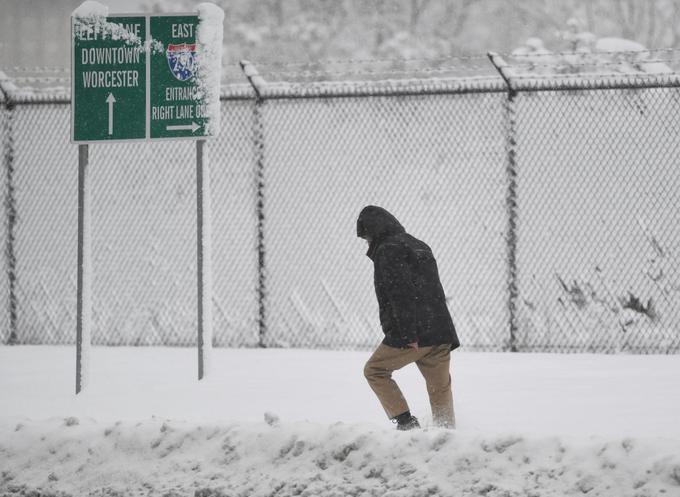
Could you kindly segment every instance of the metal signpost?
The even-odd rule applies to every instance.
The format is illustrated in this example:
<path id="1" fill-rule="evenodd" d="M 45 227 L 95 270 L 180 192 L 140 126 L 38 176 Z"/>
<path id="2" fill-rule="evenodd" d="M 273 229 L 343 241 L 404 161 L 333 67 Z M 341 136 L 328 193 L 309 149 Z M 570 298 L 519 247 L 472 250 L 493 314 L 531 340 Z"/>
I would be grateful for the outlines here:
<path id="1" fill-rule="evenodd" d="M 198 352 L 198 376 L 201 380 L 207 371 L 207 357 L 212 341 L 212 286 L 209 272 L 211 256 L 210 227 L 209 168 L 205 157 L 204 138 L 208 136 L 206 127 L 208 107 L 196 77 L 198 16 L 194 14 L 173 15 L 110 15 L 103 19 L 72 19 L 72 69 L 71 142 L 79 144 L 77 320 L 76 357 L 76 394 L 86 385 L 89 346 L 91 334 L 91 287 L 92 275 L 88 144 L 96 142 L 187 138 L 196 140 L 197 208 Z"/>

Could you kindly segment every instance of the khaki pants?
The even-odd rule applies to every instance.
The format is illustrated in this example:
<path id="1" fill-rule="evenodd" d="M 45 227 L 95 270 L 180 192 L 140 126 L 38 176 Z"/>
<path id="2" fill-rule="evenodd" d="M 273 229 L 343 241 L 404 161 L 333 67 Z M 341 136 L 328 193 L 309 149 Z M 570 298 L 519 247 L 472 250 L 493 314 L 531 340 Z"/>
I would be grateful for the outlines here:
<path id="1" fill-rule="evenodd" d="M 417 350 L 410 348 L 404 349 L 394 348 L 381 344 L 376 350 L 365 365 L 364 374 L 370 386 L 374 391 L 390 419 L 410 410 L 401 391 L 392 377 L 392 372 L 414 362 L 417 366 L 425 379 L 435 425 L 455 428 L 455 419 L 449 367 L 450 363 L 450 344 L 426 347 L 422 347 Z"/>

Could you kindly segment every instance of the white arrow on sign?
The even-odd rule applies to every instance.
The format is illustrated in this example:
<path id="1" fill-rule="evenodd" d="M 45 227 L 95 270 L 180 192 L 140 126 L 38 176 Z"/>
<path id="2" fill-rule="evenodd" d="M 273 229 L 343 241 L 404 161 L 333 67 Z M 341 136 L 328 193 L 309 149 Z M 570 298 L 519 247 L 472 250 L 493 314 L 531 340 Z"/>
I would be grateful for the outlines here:
<path id="1" fill-rule="evenodd" d="M 194 122 L 190 123 L 192 124 L 176 125 L 167 125 L 166 128 L 167 131 L 191 130 L 192 133 L 195 133 L 201 126 Z"/>
<path id="2" fill-rule="evenodd" d="M 113 105 L 116 101 L 115 97 L 110 92 L 106 100 L 108 104 L 108 135 L 112 135 L 113 133 Z"/>

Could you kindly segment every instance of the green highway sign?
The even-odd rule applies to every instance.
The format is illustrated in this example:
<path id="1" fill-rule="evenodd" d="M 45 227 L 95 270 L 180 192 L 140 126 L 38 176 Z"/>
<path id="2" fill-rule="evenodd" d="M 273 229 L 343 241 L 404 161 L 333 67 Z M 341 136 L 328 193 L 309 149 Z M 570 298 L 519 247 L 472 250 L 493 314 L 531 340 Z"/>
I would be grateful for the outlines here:
<path id="1" fill-rule="evenodd" d="M 158 138 L 196 136 L 204 129 L 205 119 L 205 109 L 194 75 L 196 68 L 196 32 L 198 25 L 198 16 L 152 16 L 150 22 L 152 37 L 163 44 L 165 51 L 156 51 L 151 55 L 150 88 L 150 138 Z"/>
<path id="2" fill-rule="evenodd" d="M 172 15 L 109 15 L 105 19 L 72 18 L 72 98 L 71 119 L 72 141 L 79 143 L 89 142 L 168 138 L 206 138 L 207 106 L 197 73 L 199 45 L 197 39 L 199 19 L 196 14 Z"/>
<path id="3" fill-rule="evenodd" d="M 145 119 L 147 66 L 146 55 L 142 44 L 146 37 L 146 17 L 107 17 L 108 22 L 115 23 L 128 34 L 124 40 L 120 35 L 114 36 L 113 30 L 107 33 L 104 26 L 80 21 L 73 23 L 72 95 L 72 141 L 77 142 L 88 141 L 146 139 L 146 124 Z M 136 37 L 141 43 L 130 43 Z"/>

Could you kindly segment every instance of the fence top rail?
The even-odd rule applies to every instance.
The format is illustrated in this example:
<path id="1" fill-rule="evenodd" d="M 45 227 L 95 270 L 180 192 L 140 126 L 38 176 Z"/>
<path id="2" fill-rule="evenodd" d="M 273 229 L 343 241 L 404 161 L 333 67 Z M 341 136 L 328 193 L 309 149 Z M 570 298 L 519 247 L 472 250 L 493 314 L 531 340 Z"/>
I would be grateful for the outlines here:
<path id="1" fill-rule="evenodd" d="M 321 98 L 376 97 L 475 93 L 496 93 L 503 92 L 506 88 L 501 77 L 482 77 L 446 78 L 411 79 L 396 79 L 361 81 L 344 81 L 304 83 L 288 83 L 284 82 L 266 83 L 259 87 L 259 94 L 262 99 L 298 99 Z"/>
<path id="2" fill-rule="evenodd" d="M 236 101 L 294 99 L 385 97 L 395 96 L 500 93 L 510 90 L 516 92 L 528 92 L 594 90 L 672 88 L 680 88 L 680 73 L 652 74 L 631 73 L 591 74 L 567 74 L 533 75 L 514 71 L 511 65 L 506 69 L 507 83 L 499 76 L 446 78 L 407 79 L 356 81 L 311 82 L 266 82 L 260 78 L 257 88 L 250 84 L 230 84 L 221 86 L 221 101 Z M 7 77 L 0 70 L 0 102 L 7 104 L 69 104 L 71 100 L 70 88 L 61 86 L 53 88 L 18 87 L 11 77 Z"/>
<path id="3" fill-rule="evenodd" d="M 500 77 L 492 77 L 460 78 L 443 78 L 387 80 L 316 82 L 289 83 L 285 82 L 263 83 L 258 94 L 250 84 L 233 84 L 223 85 L 221 89 L 221 101 L 265 99 L 293 99 L 392 96 L 474 93 L 497 93 L 505 91 L 506 87 Z M 11 82 L 3 92 L 7 101 L 17 104 L 66 104 L 71 102 L 70 87 L 45 88 L 18 87 Z M 12 81 L 9 77 L 7 81 Z"/>
<path id="4" fill-rule="evenodd" d="M 633 73 L 621 73 L 599 74 L 594 73 L 572 74 L 561 74 L 546 76 L 541 76 L 517 74 L 513 74 L 512 69 L 508 69 L 507 73 L 510 89 L 517 92 L 567 91 L 580 90 L 640 89 L 669 88 L 680 87 L 680 74 L 676 73 L 655 74 Z"/>

